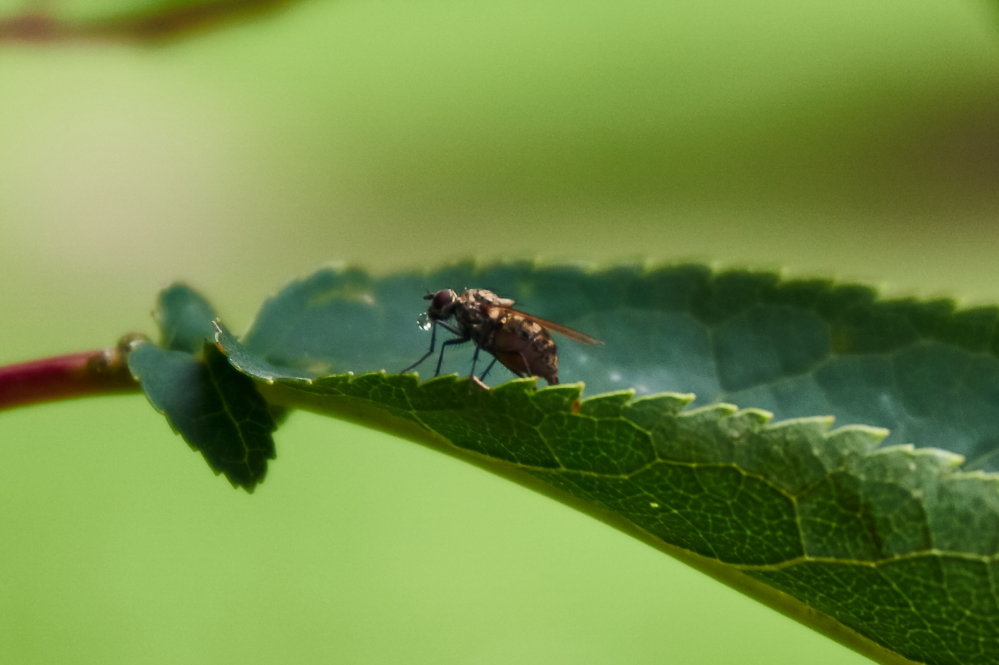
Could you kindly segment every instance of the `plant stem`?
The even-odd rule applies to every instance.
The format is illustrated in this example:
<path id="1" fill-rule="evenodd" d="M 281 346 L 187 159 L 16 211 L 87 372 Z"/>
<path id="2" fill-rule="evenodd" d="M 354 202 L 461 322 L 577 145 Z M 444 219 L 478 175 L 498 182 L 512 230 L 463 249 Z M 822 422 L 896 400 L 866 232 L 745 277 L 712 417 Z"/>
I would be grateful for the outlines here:
<path id="1" fill-rule="evenodd" d="M 13 407 L 76 397 L 138 391 L 140 387 L 128 370 L 127 355 L 137 336 L 127 335 L 114 347 L 58 356 L 0 367 L 0 410 Z"/>
<path id="2" fill-rule="evenodd" d="M 88 22 L 62 17 L 43 8 L 27 8 L 8 17 L 0 16 L 0 42 L 44 43 L 74 40 L 111 40 L 142 43 L 179 37 L 226 22 L 278 10 L 293 4 L 297 0 L 203 0 L 199 2 L 182 3 L 164 3 L 147 11 L 123 12 L 121 16 L 92 20 Z"/>

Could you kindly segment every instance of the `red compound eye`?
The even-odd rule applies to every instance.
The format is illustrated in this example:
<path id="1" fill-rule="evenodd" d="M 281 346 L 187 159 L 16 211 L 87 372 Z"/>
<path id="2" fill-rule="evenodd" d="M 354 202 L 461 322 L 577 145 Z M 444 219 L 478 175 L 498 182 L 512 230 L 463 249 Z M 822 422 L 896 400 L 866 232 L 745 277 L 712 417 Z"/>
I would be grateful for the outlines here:
<path id="1" fill-rule="evenodd" d="M 431 309 L 433 311 L 442 311 L 454 301 L 455 295 L 453 291 L 449 289 L 445 290 L 441 290 L 433 295 Z"/>

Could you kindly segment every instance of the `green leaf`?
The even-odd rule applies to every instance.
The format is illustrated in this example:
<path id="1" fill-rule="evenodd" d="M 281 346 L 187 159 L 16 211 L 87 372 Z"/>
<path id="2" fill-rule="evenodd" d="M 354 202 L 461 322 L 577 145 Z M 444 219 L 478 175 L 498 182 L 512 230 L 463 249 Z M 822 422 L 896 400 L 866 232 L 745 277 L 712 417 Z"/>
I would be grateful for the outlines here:
<path id="1" fill-rule="evenodd" d="M 268 407 L 249 378 L 235 371 L 214 345 L 206 345 L 203 359 L 185 352 L 164 349 L 146 342 L 130 353 L 129 367 L 155 408 L 166 416 L 172 427 L 195 449 L 200 451 L 215 473 L 224 473 L 231 483 L 251 491 L 264 477 L 268 460 L 275 456 L 271 433 L 275 428 Z"/>
<path id="2" fill-rule="evenodd" d="M 186 285 L 177 283 L 163 290 L 159 296 L 156 315 L 161 331 L 161 344 L 164 348 L 193 353 L 199 353 L 206 341 L 212 339 L 214 332 L 212 322 L 216 317 L 215 309 L 204 297 Z"/>
<path id="3" fill-rule="evenodd" d="M 269 401 L 329 412 L 425 442 L 566 500 L 885 662 L 991 663 L 999 649 L 999 598 L 994 581 L 999 571 L 999 476 L 967 468 L 995 469 L 999 416 L 999 370 L 995 307 L 959 311 L 951 301 L 879 300 L 873 289 L 818 280 L 783 281 L 775 274 L 738 271 L 716 274 L 701 266 L 675 266 L 648 271 L 625 266 L 600 273 L 519 263 L 485 267 L 463 264 L 428 273 L 374 278 L 361 271 L 326 269 L 293 283 L 266 303 L 242 343 L 220 326 L 217 339 L 233 366 L 259 382 Z M 536 390 L 533 380 L 513 380 L 489 390 L 451 375 L 420 383 L 416 376 L 359 370 L 400 369 L 424 353 L 428 336 L 415 325 L 425 291 L 479 286 L 516 299 L 524 310 L 603 338 L 606 348 L 561 344 L 562 376 L 587 379 L 587 388 L 612 392 L 583 400 L 578 383 Z M 467 372 L 471 349 L 455 349 L 446 355 L 446 369 Z M 716 403 L 733 397 L 791 419 L 771 424 L 771 413 Z M 866 423 L 832 430 L 829 413 L 846 422 Z M 681 388 L 697 388 L 697 396 L 671 393 Z"/>
<path id="4" fill-rule="evenodd" d="M 466 263 L 425 275 L 405 274 L 376 279 L 361 271 L 326 269 L 293 283 L 266 303 L 242 342 L 216 322 L 218 349 L 210 344 L 194 355 L 214 315 L 208 302 L 186 287 L 174 286 L 160 297 L 165 349 L 145 344 L 132 353 L 131 366 L 153 402 L 214 467 L 234 483 L 253 488 L 272 453 L 270 408 L 280 405 L 324 410 L 440 447 L 584 509 L 886 662 L 987 663 L 999 649 L 999 602 L 992 583 L 999 554 L 999 476 L 969 469 L 960 455 L 927 446 L 946 447 L 972 456 L 971 465 L 990 470 L 996 463 L 996 309 L 957 310 L 950 301 L 879 300 L 872 289 L 820 281 L 781 281 L 777 275 L 737 271 L 715 274 L 700 266 L 678 266 L 649 271 L 624 267 L 600 273 L 519 263 L 480 268 Z M 536 390 L 534 380 L 514 380 L 492 389 L 450 374 L 420 384 L 415 374 L 352 373 L 354 369 L 408 366 L 427 341 L 415 324 L 423 291 L 448 287 L 487 287 L 518 300 L 526 310 L 602 337 L 607 348 L 562 345 L 562 373 L 611 392 L 581 401 L 581 383 Z M 770 412 L 714 402 L 735 395 L 793 418 L 772 424 Z M 472 349 L 452 351 L 446 367 L 465 371 Z M 891 426 L 896 433 L 863 424 L 831 430 L 832 417 Z M 634 397 L 683 385 L 701 387 L 701 397 L 666 392 Z M 893 444 L 902 432 L 923 448 Z"/>
<path id="5" fill-rule="evenodd" d="M 214 334 L 214 309 L 201 295 L 184 285 L 176 284 L 161 292 L 156 315 L 161 327 L 162 346 L 144 342 L 129 354 L 129 368 L 156 409 L 165 415 L 172 427 L 195 449 L 200 451 L 215 473 L 224 473 L 231 483 L 251 491 L 264 478 L 268 460 L 275 456 L 272 432 L 276 427 L 270 406 L 263 400 L 252 380 L 235 370 L 219 350 L 208 338 Z"/>
<path id="6" fill-rule="evenodd" d="M 765 409 L 780 419 L 831 414 L 841 424 L 858 423 L 890 429 L 885 445 L 908 442 L 945 448 L 968 458 L 964 469 L 999 470 L 999 309 L 992 307 L 958 310 L 952 301 L 879 300 L 873 288 L 821 280 L 781 280 L 777 274 L 736 271 L 717 273 L 697 264 L 648 269 L 626 266 L 595 273 L 571 266 L 538 266 L 524 262 L 480 267 L 468 262 L 425 273 L 403 273 L 377 278 L 357 269 L 325 269 L 292 283 L 264 304 L 243 343 L 286 376 L 311 377 L 347 372 L 400 371 L 425 353 L 430 337 L 415 324 L 426 305 L 422 295 L 443 288 L 487 288 L 516 299 L 519 309 L 591 334 L 607 343 L 599 348 L 559 340 L 562 381 L 585 380 L 590 394 L 631 388 L 641 395 L 670 391 L 695 393 L 697 406 L 727 401 Z M 471 344 L 447 350 L 443 372 L 469 373 Z M 495 383 L 512 376 L 498 366 L 490 376 Z M 430 359 L 416 371 L 433 372 Z"/>

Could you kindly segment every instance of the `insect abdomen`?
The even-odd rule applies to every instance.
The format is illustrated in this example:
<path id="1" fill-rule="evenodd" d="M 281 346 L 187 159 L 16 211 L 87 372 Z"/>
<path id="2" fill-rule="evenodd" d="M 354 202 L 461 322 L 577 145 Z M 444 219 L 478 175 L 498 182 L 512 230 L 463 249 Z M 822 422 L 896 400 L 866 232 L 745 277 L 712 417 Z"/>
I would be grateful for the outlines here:
<path id="1" fill-rule="evenodd" d="M 491 353 L 505 366 L 519 376 L 533 375 L 542 377 L 551 385 L 558 384 L 558 358 L 556 345 L 547 331 L 537 323 L 512 314 L 504 317 L 491 337 L 487 350 Z"/>

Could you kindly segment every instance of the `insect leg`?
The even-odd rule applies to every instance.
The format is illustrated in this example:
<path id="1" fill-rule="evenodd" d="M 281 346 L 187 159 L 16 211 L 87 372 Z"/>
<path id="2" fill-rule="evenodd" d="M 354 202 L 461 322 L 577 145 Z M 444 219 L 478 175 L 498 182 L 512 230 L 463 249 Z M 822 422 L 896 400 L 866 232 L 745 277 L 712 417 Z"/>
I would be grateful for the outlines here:
<path id="1" fill-rule="evenodd" d="M 403 373 L 410 371 L 419 365 L 428 357 L 434 353 L 436 345 L 436 334 L 438 325 L 439 326 L 459 337 L 452 339 L 442 342 L 440 354 L 434 376 L 439 376 L 441 367 L 446 346 L 464 343 L 471 339 L 463 335 L 460 330 L 440 320 L 433 320 L 431 326 L 431 340 L 429 350 L 415 362 L 400 372 Z"/>
<path id="2" fill-rule="evenodd" d="M 417 361 L 406 368 L 400 371 L 400 373 L 404 373 L 413 369 L 419 365 L 434 352 L 436 336 L 436 321 L 431 326 L 431 339 L 430 346 L 427 352 L 417 360 Z"/>
<path id="3" fill-rule="evenodd" d="M 483 380 L 498 360 L 495 356 L 487 367 L 482 373 L 479 377 L 480 381 Z"/>
<path id="4" fill-rule="evenodd" d="M 471 368 L 470 373 L 470 377 L 474 377 L 475 373 L 475 368 L 480 350 L 480 348 L 477 343 L 473 354 Z"/>
<path id="5" fill-rule="evenodd" d="M 443 342 L 434 376 L 439 376 L 443 360 L 444 352 L 447 346 L 462 344 L 467 342 L 471 339 L 466 337 L 467 338 L 455 338 Z M 476 347 L 476 354 L 478 351 L 478 347 Z M 474 360 L 473 365 L 474 367 Z"/>

